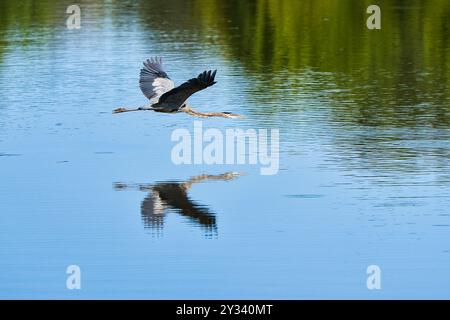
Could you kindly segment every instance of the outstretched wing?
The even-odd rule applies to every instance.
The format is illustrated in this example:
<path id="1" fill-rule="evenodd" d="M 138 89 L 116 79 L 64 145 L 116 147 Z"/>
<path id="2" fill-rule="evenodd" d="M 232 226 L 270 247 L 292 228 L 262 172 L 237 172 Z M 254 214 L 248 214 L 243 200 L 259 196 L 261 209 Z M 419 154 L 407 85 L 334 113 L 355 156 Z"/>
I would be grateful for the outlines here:
<path id="1" fill-rule="evenodd" d="M 139 82 L 140 88 L 143 93 L 152 103 L 156 103 L 163 94 L 173 89 L 174 87 L 174 82 L 169 78 L 165 72 L 162 67 L 162 59 L 157 57 L 148 59 L 143 63 L 145 67 L 141 69 Z"/>
<path id="2" fill-rule="evenodd" d="M 190 96 L 196 92 L 204 89 L 217 83 L 214 81 L 217 70 L 212 71 L 210 69 L 209 71 L 205 71 L 196 77 L 191 79 L 177 87 L 163 94 L 159 99 L 160 103 L 176 104 L 181 106 L 188 98 Z"/>

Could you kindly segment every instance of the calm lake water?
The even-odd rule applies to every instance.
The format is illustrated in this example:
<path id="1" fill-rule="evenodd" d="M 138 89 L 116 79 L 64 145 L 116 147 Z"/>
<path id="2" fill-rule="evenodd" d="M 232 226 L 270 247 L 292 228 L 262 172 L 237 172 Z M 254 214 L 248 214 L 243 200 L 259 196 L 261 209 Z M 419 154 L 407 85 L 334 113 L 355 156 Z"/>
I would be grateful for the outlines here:
<path id="1" fill-rule="evenodd" d="M 382 11 L 382 30 L 368 30 L 366 25 L 368 1 L 205 1 L 77 1 L 81 8 L 81 30 L 66 29 L 66 9 L 73 1 L 10 1 L 0 3 L 0 298 L 181 298 L 268 298 L 285 299 L 316 298 L 450 298 L 450 64 L 449 1 L 376 1 Z M 175 165 L 171 160 L 171 133 L 178 128 L 193 129 L 195 119 L 185 114 L 170 115 L 147 112 L 112 115 L 111 110 L 120 106 L 140 106 L 147 102 L 137 86 L 142 61 L 154 55 L 162 56 L 169 75 L 178 85 L 206 69 L 218 69 L 216 85 L 191 97 L 191 104 L 202 111 L 228 111 L 245 115 L 245 119 L 201 119 L 203 128 L 280 129 L 280 169 L 276 175 L 260 176 L 259 165 Z M 70 265 L 81 266 L 81 290 L 66 289 L 66 269 Z M 368 290 L 366 284 L 368 265 L 381 267 L 381 290 Z"/>

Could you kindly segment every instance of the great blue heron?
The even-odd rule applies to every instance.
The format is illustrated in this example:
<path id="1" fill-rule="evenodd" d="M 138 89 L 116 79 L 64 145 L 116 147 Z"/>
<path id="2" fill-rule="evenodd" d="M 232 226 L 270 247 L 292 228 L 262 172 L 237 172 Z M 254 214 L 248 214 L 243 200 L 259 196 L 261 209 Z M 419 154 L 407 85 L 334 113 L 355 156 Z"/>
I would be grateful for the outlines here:
<path id="1" fill-rule="evenodd" d="M 115 183 L 114 188 L 119 191 L 127 189 L 144 191 L 148 193 L 147 197 L 141 202 L 141 215 L 145 226 L 157 231 L 162 229 L 165 216 L 166 213 L 171 209 L 183 216 L 189 218 L 191 221 L 205 229 L 209 233 L 213 233 L 216 228 L 216 216 L 206 206 L 198 204 L 191 200 L 188 193 L 193 184 L 208 181 L 228 181 L 240 176 L 244 173 L 228 172 L 217 175 L 211 175 L 205 174 L 192 177 L 186 181 L 175 181 L 159 182 L 152 184 L 145 184 L 133 183 L 129 184 L 123 183 Z"/>
<path id="2" fill-rule="evenodd" d="M 135 111 L 152 110 L 158 112 L 170 113 L 183 112 L 194 116 L 203 117 L 212 117 L 216 116 L 228 118 L 238 118 L 242 116 L 226 112 L 200 112 L 193 109 L 187 104 L 187 99 L 196 92 L 204 89 L 215 84 L 215 77 L 217 70 L 211 71 L 204 71 L 195 78 L 189 80 L 177 87 L 167 74 L 163 69 L 162 64 L 162 59 L 158 57 L 148 59 L 143 63 L 144 67 L 140 72 L 140 78 L 139 82 L 141 91 L 150 101 L 150 103 L 142 107 L 134 109 L 118 108 L 112 112 L 117 113 Z"/>

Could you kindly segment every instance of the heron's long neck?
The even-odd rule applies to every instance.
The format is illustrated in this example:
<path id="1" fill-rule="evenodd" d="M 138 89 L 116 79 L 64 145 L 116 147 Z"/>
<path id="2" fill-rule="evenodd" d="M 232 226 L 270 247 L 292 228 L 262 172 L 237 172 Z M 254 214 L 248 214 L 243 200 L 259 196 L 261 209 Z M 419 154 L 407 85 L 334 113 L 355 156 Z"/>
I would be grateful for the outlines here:
<path id="1" fill-rule="evenodd" d="M 216 117 L 235 118 L 240 116 L 235 114 L 224 112 L 200 112 L 193 109 L 189 106 L 187 106 L 182 109 L 181 110 L 193 116 L 202 117 Z"/>

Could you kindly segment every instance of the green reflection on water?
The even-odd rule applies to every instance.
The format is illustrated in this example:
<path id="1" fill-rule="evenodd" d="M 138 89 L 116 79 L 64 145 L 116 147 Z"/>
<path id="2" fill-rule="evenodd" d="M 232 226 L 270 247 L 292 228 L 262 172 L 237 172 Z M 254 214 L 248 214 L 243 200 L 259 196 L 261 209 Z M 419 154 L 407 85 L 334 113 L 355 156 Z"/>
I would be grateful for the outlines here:
<path id="1" fill-rule="evenodd" d="M 382 9 L 382 30 L 368 30 L 365 25 L 367 17 L 366 10 L 371 1 L 334 1 L 330 0 L 308 1 L 283 0 L 246 2 L 238 1 L 216 1 L 198 0 L 188 7 L 184 1 L 153 1 L 151 5 L 141 5 L 142 21 L 153 29 L 164 31 L 191 29 L 197 34 L 203 34 L 203 41 L 222 42 L 225 56 L 242 63 L 250 74 L 263 75 L 272 81 L 263 83 L 255 93 L 263 94 L 272 88 L 280 88 L 297 74 L 309 70 L 332 73 L 331 81 L 336 84 L 337 91 L 332 98 L 348 110 L 344 113 L 340 112 L 338 118 L 348 117 L 365 125 L 415 125 L 423 122 L 435 126 L 450 125 L 449 100 L 449 66 L 450 44 L 447 20 L 450 13 L 450 3 L 446 1 L 377 1 Z M 146 18 L 155 8 L 163 8 L 163 19 Z M 287 96 L 282 90 L 272 90 L 273 101 L 281 101 Z M 273 77 L 273 73 L 287 72 L 284 77 Z M 219 38 L 210 38 L 211 33 L 219 34 Z"/>
<path id="2" fill-rule="evenodd" d="M 178 42 L 191 41 L 220 47 L 221 54 L 233 63 L 237 61 L 244 67 L 249 76 L 261 80 L 255 82 L 252 94 L 256 101 L 277 103 L 290 97 L 295 99 L 296 90 L 324 90 L 328 99 L 336 106 L 332 111 L 335 120 L 368 125 L 418 126 L 447 127 L 450 123 L 449 65 L 450 47 L 448 20 L 450 13 L 450 2 L 446 0 L 376 1 L 382 11 L 382 30 L 368 30 L 365 25 L 367 17 L 366 9 L 373 1 L 329 0 L 303 1 L 292 0 L 230 1 L 198 0 L 194 1 L 174 0 L 79 2 L 84 14 L 95 21 L 94 11 L 101 21 L 103 15 L 110 15 L 114 26 L 119 28 L 124 23 L 138 23 L 158 39 L 171 34 L 170 40 Z M 2 1 L 0 5 L 0 60 L 8 46 L 28 46 L 30 33 L 40 32 L 44 35 L 38 41 L 48 41 L 65 23 L 65 9 L 71 2 L 29 1 Z M 137 20 L 115 18 L 137 15 Z M 278 109 L 268 108 L 263 112 L 276 113 Z M 12 30 L 16 34 L 13 42 L 8 34 Z M 308 81 L 301 75 L 313 72 Z M 296 111 L 294 104 L 289 107 Z M 310 87 L 311 81 L 317 84 Z"/>

